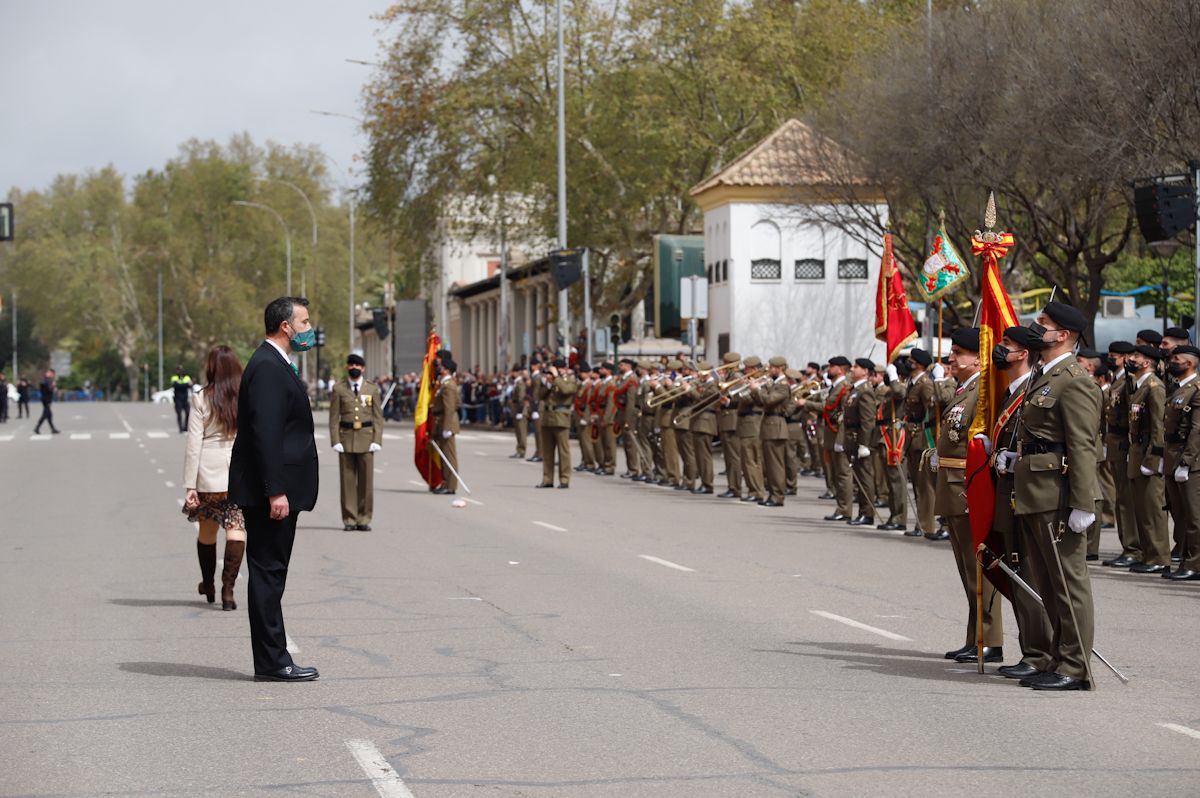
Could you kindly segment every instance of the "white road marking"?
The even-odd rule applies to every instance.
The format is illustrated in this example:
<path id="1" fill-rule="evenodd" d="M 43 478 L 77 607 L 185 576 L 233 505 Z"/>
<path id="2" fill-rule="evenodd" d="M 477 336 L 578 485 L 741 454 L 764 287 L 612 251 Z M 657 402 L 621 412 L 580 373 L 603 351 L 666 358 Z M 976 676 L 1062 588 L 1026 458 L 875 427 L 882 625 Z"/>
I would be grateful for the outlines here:
<path id="1" fill-rule="evenodd" d="M 13 435 L 4 435 L 0 437 L 0 442 L 5 442 L 12 441 L 14 437 Z"/>
<path id="2" fill-rule="evenodd" d="M 368 740 L 346 740 L 346 745 L 381 798 L 416 798 L 372 742 Z"/>
<path id="3" fill-rule="evenodd" d="M 644 555 L 637 555 L 642 559 L 670 568 L 684 572 L 695 572 L 695 570 L 691 568 L 666 560 L 654 556 L 642 554 Z"/>
<path id="4" fill-rule="evenodd" d="M 92 437 L 91 433 L 71 433 L 69 437 L 70 440 L 90 440 Z"/>
<path id="5" fill-rule="evenodd" d="M 463 500 L 467 502 L 475 505 L 482 506 L 483 502 L 467 497 L 463 497 Z"/>
<path id="6" fill-rule="evenodd" d="M 50 440 L 52 436 L 49 434 L 35 434 L 31 436 L 30 440 L 35 441 L 39 441 Z"/>
<path id="7" fill-rule="evenodd" d="M 164 439 L 169 437 L 168 433 L 160 431 L 151 431 L 146 433 L 147 437 L 151 439 Z"/>
<path id="8" fill-rule="evenodd" d="M 421 487 L 428 487 L 427 483 L 415 480 L 408 480 L 408 484 Z"/>
<path id="9" fill-rule="evenodd" d="M 165 472 L 165 470 L 161 468 L 157 468 L 156 471 L 159 474 L 164 474 Z"/>
<path id="10" fill-rule="evenodd" d="M 449 597 L 448 600 L 457 600 L 478 601 L 482 601 L 482 598 L 478 597 Z"/>
<path id="11" fill-rule="evenodd" d="M 519 561 L 508 561 L 508 564 L 512 566 L 519 565 Z"/>
<path id="12" fill-rule="evenodd" d="M 540 521 L 534 521 L 533 523 L 542 527 L 549 529 L 553 531 L 563 532 L 567 532 L 567 529 L 555 525 Z"/>
<path id="13" fill-rule="evenodd" d="M 395 434 L 388 433 L 384 433 L 382 438 L 389 440 L 399 440 L 403 438 L 403 436 Z"/>
<path id="14" fill-rule="evenodd" d="M 620 677 L 623 675 L 619 673 L 611 673 L 607 675 L 610 677 Z"/>
<path id="15" fill-rule="evenodd" d="M 910 638 L 842 616 L 820 610 L 810 610 L 811 613 L 827 619 L 835 621 L 860 630 L 870 632 L 895 641 L 912 641 Z"/>
<path id="16" fill-rule="evenodd" d="M 478 451 L 473 451 L 472 454 L 476 456 L 482 457 L 486 457 L 489 456 L 487 453 Z"/>
<path id="17" fill-rule="evenodd" d="M 378 468 L 374 468 L 373 471 L 377 474 L 383 474 L 384 472 L 383 470 Z"/>
<path id="18" fill-rule="evenodd" d="M 1158 723 L 1159 726 L 1172 731 L 1200 740 L 1200 731 L 1198 731 L 1189 727 L 1172 723 Z"/>
<path id="19" fill-rule="evenodd" d="M 177 499 L 177 501 L 180 507 L 183 507 L 185 503 L 184 499 Z"/>
<path id="20" fill-rule="evenodd" d="M 171 481 L 165 481 L 164 485 L 168 488 L 174 488 L 175 484 Z"/>
<path id="21" fill-rule="evenodd" d="M 130 439 L 130 432 L 119 433 L 121 432 L 110 432 L 108 436 L 110 440 L 126 440 Z"/>
<path id="22" fill-rule="evenodd" d="M 122 423 L 127 433 L 133 433 L 133 428 L 124 418 L 119 416 Z"/>
<path id="23" fill-rule="evenodd" d="M 300 652 L 299 648 L 291 637 L 285 633 L 286 645 L 286 650 L 290 653 L 294 654 Z"/>
<path id="24" fill-rule="evenodd" d="M 71 418 L 74 420 L 82 420 L 84 416 L 79 415 L 75 415 Z"/>

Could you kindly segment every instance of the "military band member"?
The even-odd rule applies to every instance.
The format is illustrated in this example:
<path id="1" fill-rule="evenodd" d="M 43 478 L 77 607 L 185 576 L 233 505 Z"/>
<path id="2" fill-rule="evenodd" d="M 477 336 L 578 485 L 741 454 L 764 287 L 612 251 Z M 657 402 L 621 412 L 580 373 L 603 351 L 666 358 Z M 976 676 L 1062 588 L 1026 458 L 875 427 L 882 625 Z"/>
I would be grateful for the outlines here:
<path id="1" fill-rule="evenodd" d="M 509 401 L 517 443 L 515 454 L 511 455 L 509 459 L 525 459 L 528 434 L 528 383 L 526 371 L 518 367 L 514 367 L 511 373 L 513 383 Z"/>
<path id="2" fill-rule="evenodd" d="M 1040 363 L 1028 384 L 1018 426 L 1018 457 L 1015 464 L 1015 510 L 1019 540 L 1032 588 L 1042 597 L 1052 632 L 1049 652 L 1052 669 L 1022 678 L 1021 684 L 1039 690 L 1088 690 L 1091 680 L 1089 662 L 1092 648 L 1094 611 L 1085 554 L 1087 529 L 1093 522 L 1099 497 L 1096 450 L 1101 406 L 1100 390 L 1071 354 L 1086 324 L 1083 314 L 1065 303 L 1050 302 L 1029 329 L 1028 348 L 1040 353 Z"/>
<path id="3" fill-rule="evenodd" d="M 662 447 L 665 478 L 659 481 L 659 485 L 678 486 L 681 482 L 680 459 L 676 431 L 674 424 L 674 402 L 669 401 L 658 404 L 655 409 L 655 423 L 659 430 Z M 671 359 L 666 364 L 666 370 L 655 389 L 655 394 L 659 395 L 675 386 L 683 363 L 677 359 Z"/>
<path id="4" fill-rule="evenodd" d="M 1126 368 L 1132 380 L 1129 407 L 1130 445 L 1126 474 L 1131 483 L 1131 490 L 1138 531 L 1141 559 L 1130 566 L 1130 571 L 1138 573 L 1160 573 L 1168 569 L 1170 546 L 1164 507 L 1165 493 L 1163 478 L 1165 386 L 1155 373 L 1162 353 L 1155 345 L 1137 345 L 1134 353 L 1126 357 Z"/>
<path id="5" fill-rule="evenodd" d="M 762 411 L 756 404 L 748 387 L 735 400 L 738 407 L 738 421 L 737 432 L 741 454 L 742 476 L 746 484 L 746 494 L 741 500 L 745 502 L 765 502 L 762 465 L 761 433 Z M 755 372 L 762 368 L 761 360 L 755 356 L 751 356 L 742 361 L 747 373 Z"/>
<path id="6" fill-rule="evenodd" d="M 1184 414 L 1188 416 L 1188 433 L 1181 442 L 1169 441 L 1169 453 L 1174 465 L 1171 474 L 1182 503 L 1188 508 L 1188 522 L 1180 538 L 1180 566 L 1165 577 L 1175 581 L 1200 581 L 1200 417 L 1200 389 L 1198 389 L 1197 366 L 1200 362 L 1200 349 L 1188 344 L 1175 347 L 1172 356 L 1172 366 L 1178 365 L 1174 375 L 1181 386 L 1172 397 L 1172 403 L 1185 391 L 1191 388 L 1188 409 Z M 1190 479 L 1194 470 L 1198 478 Z"/>
<path id="7" fill-rule="evenodd" d="M 594 472 L 599 475 L 610 476 L 615 472 L 616 454 L 616 437 L 615 433 L 616 415 L 615 385 L 613 375 L 615 368 L 611 362 L 604 362 L 599 368 L 599 381 L 594 390 L 592 405 L 593 422 L 599 427 L 599 446 L 596 452 L 600 467 Z"/>
<path id="8" fill-rule="evenodd" d="M 621 436 L 626 464 L 626 472 L 620 476 L 630 479 L 640 476 L 642 468 L 636 433 L 638 414 L 637 394 L 639 382 L 635 369 L 636 363 L 632 359 L 622 358 L 617 365 L 619 373 L 614 394 L 616 405 L 616 433 Z"/>
<path id="9" fill-rule="evenodd" d="M 788 367 L 784 372 L 789 389 L 789 401 L 785 403 L 785 419 L 788 431 L 785 462 L 787 495 L 796 495 L 800 471 L 807 468 L 803 458 L 807 456 L 805 450 L 806 443 L 803 402 L 799 402 L 793 399 L 794 393 L 802 378 L 802 372 Z"/>
<path id="10" fill-rule="evenodd" d="M 528 396 L 529 408 L 529 418 L 535 442 L 535 451 L 533 456 L 528 458 L 527 462 L 543 462 L 542 451 L 542 428 L 540 422 L 541 401 L 542 395 L 538 388 L 543 384 L 542 370 L 544 366 L 539 359 L 534 359 L 531 364 Z"/>
<path id="11" fill-rule="evenodd" d="M 1196 368 L 1200 351 L 1189 344 L 1176 345 L 1170 355 L 1168 373 L 1175 383 L 1175 387 L 1167 401 L 1164 426 L 1165 444 L 1164 471 L 1166 475 L 1166 491 L 1168 506 L 1174 522 L 1175 548 L 1181 561 L 1186 558 L 1187 541 L 1200 518 L 1196 512 L 1195 490 L 1191 484 L 1190 473 L 1194 458 L 1189 461 L 1187 449 L 1193 436 L 1193 427 L 1200 426 L 1200 385 L 1197 381 Z M 1199 471 L 1194 482 L 1200 483 Z M 1169 571 L 1164 571 L 1163 576 L 1169 578 Z"/>
<path id="12" fill-rule="evenodd" d="M 578 384 L 564 358 L 558 357 L 543 371 L 538 389 L 541 400 L 541 414 L 540 425 L 542 433 L 543 467 L 543 477 L 537 488 L 553 488 L 556 454 L 558 466 L 558 488 L 568 489 L 571 475 L 569 436 L 574 397 L 578 390 Z"/>
<path id="13" fill-rule="evenodd" d="M 767 497 L 762 506 L 773 507 L 783 506 L 786 493 L 786 449 L 788 437 L 786 418 L 790 395 L 784 372 L 787 367 L 785 357 L 776 356 L 769 358 L 767 379 L 750 392 L 756 405 L 762 409 L 760 436 Z"/>
<path id="14" fill-rule="evenodd" d="M 1101 353 L 1091 349 L 1079 349 L 1076 353 L 1076 359 L 1101 390 L 1102 409 L 1104 400 L 1104 386 L 1101 374 L 1104 367 Z M 1100 444 L 1097 448 L 1097 468 L 1098 482 L 1101 492 L 1101 509 L 1105 507 L 1105 498 L 1112 493 L 1105 490 L 1104 479 L 1106 460 L 1103 447 L 1104 429 L 1104 420 L 1102 412 L 1098 432 Z M 1087 531 L 1087 540 L 1086 557 L 1088 561 L 1098 560 L 1101 529 L 1102 512 L 1097 514 L 1097 522 Z"/>
<path id="15" fill-rule="evenodd" d="M 853 478 L 843 440 L 843 415 L 850 386 L 845 373 L 851 365 L 849 360 L 843 356 L 837 356 L 829 360 L 829 372 L 831 383 L 824 400 L 811 400 L 806 406 L 821 413 L 821 425 L 822 447 L 830 482 L 837 505 L 834 513 L 823 517 L 828 521 L 848 521 L 852 519 L 854 487 Z"/>
<path id="16" fill-rule="evenodd" d="M 904 403 L 904 414 L 907 433 L 906 448 L 907 470 L 916 501 L 916 524 L 911 532 L 904 533 L 915 537 L 927 534 L 934 534 L 936 527 L 934 515 L 936 476 L 926 465 L 926 451 L 933 448 L 935 427 L 931 410 L 934 406 L 935 389 L 933 380 L 928 373 L 933 361 L 932 355 L 926 350 L 915 348 L 910 353 L 909 361 L 912 370 Z"/>
<path id="17" fill-rule="evenodd" d="M 896 364 L 888 364 L 875 387 L 880 428 L 879 443 L 876 450 L 881 452 L 882 465 L 887 486 L 889 517 L 887 521 L 876 525 L 880 529 L 890 531 L 907 531 L 907 504 L 908 492 L 903 461 L 904 451 L 898 438 L 905 429 L 903 415 L 907 389 L 907 365 L 903 365 L 904 373 Z M 882 434 L 885 429 L 891 446 Z"/>
<path id="18" fill-rule="evenodd" d="M 859 511 L 857 516 L 847 522 L 852 526 L 874 525 L 875 481 L 872 445 L 874 440 L 877 419 L 875 394 L 868 378 L 874 370 L 874 363 L 868 358 L 858 358 L 850 368 L 851 388 L 846 398 L 843 416 L 843 446 L 846 456 L 850 459 Z"/>
<path id="19" fill-rule="evenodd" d="M 686 391 L 673 402 L 674 410 L 672 421 L 676 433 L 675 438 L 682 464 L 682 479 L 676 486 L 677 490 L 694 491 L 698 474 L 694 443 L 694 437 L 691 432 L 690 423 L 692 398 Z M 681 370 L 685 386 L 694 381 L 697 373 L 693 363 L 684 360 Z"/>
<path id="20" fill-rule="evenodd" d="M 946 519 L 953 551 L 968 607 L 964 646 L 946 653 L 946 658 L 962 662 L 976 662 L 977 601 L 976 596 L 976 558 L 965 495 L 966 454 L 970 427 L 974 419 L 978 397 L 979 366 L 979 328 L 959 328 L 952 333 L 950 362 L 955 385 L 938 385 L 937 407 L 942 417 L 935 455 L 930 461 L 936 471 L 935 511 Z M 1003 627 L 1000 606 L 993 602 L 993 592 L 985 587 L 983 618 L 984 662 L 999 662 L 1003 660 Z"/>
<path id="21" fill-rule="evenodd" d="M 332 447 L 339 455 L 340 493 L 342 518 L 345 531 L 356 530 L 369 531 L 373 513 L 373 495 L 374 453 L 382 449 L 383 421 L 380 392 L 377 386 L 363 378 L 365 361 L 362 356 L 352 353 L 347 359 L 347 377 L 335 384 L 330 396 L 329 422 Z"/>
<path id="22" fill-rule="evenodd" d="M 458 413 L 460 397 L 460 390 L 455 377 L 457 368 L 453 360 L 447 358 L 439 361 L 439 382 L 437 392 L 431 399 L 430 411 L 435 420 L 433 439 L 441 450 L 445 460 L 452 468 L 442 467 L 443 483 L 431 491 L 435 494 L 444 495 L 452 495 L 456 493 L 458 483 L 459 463 L 457 458 L 456 441 L 460 428 Z"/>
<path id="23" fill-rule="evenodd" d="M 719 391 L 717 374 L 708 361 L 701 361 L 698 365 L 699 373 L 689 392 L 692 410 L 690 414 L 689 425 L 699 485 L 691 490 L 695 494 L 714 494 L 714 471 L 712 453 L 712 439 L 718 435 L 716 395 Z"/>
<path id="24" fill-rule="evenodd" d="M 1115 341 L 1109 344 L 1109 355 L 1117 369 L 1110 387 L 1104 397 L 1103 411 L 1105 424 L 1104 452 L 1108 466 L 1113 475 L 1115 490 L 1113 504 L 1118 536 L 1123 550 L 1116 558 L 1103 561 L 1104 566 L 1128 567 L 1142 559 L 1132 492 L 1132 482 L 1126 477 L 1126 472 L 1130 442 L 1129 413 L 1129 400 L 1132 393 L 1132 380 L 1126 369 L 1126 357 L 1134 352 L 1134 344 L 1127 341 Z"/>
<path id="25" fill-rule="evenodd" d="M 832 498 L 832 491 L 828 491 L 823 454 L 820 441 L 820 417 L 818 413 L 801 404 L 804 433 L 804 453 L 801 458 L 803 466 L 800 476 L 817 476 L 826 481 L 828 498 Z M 823 387 L 829 384 L 819 363 L 810 361 L 799 378 L 803 382 L 819 382 Z"/>
<path id="26" fill-rule="evenodd" d="M 718 402 L 718 427 L 727 483 L 727 489 L 719 497 L 740 499 L 742 494 L 742 473 L 740 439 L 737 434 L 738 418 L 738 403 L 725 395 Z M 742 357 L 736 352 L 727 352 L 722 359 L 725 365 L 738 363 Z M 736 376 L 735 372 L 729 376 L 730 381 Z"/>
<path id="27" fill-rule="evenodd" d="M 574 468 L 576 472 L 597 470 L 596 448 L 599 444 L 599 427 L 594 422 L 591 406 L 593 395 L 597 382 L 595 374 L 586 362 L 578 364 L 578 372 L 579 388 L 573 401 L 574 415 L 581 454 L 580 463 Z"/>
<path id="28" fill-rule="evenodd" d="M 654 482 L 660 477 L 659 468 L 661 460 L 660 450 L 656 443 L 656 434 L 654 420 L 655 410 L 647 405 L 652 392 L 652 387 L 657 371 L 656 364 L 650 360 L 642 360 L 639 364 L 639 384 L 636 400 L 638 404 L 637 431 L 636 439 L 638 444 L 642 471 L 633 481 Z"/>

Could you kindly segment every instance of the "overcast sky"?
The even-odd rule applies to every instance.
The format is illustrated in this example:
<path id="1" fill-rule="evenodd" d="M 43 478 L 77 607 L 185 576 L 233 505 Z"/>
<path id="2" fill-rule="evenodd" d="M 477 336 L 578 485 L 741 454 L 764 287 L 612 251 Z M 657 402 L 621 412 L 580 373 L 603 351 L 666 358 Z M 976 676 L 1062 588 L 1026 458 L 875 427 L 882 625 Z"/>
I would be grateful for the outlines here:
<path id="1" fill-rule="evenodd" d="M 388 7 L 385 0 L 119 0 L 0 0 L 0 198 L 13 186 L 25 189 L 45 188 L 55 175 L 101 168 L 110 163 L 127 176 L 164 164 L 188 138 L 214 139 L 224 145 L 235 132 L 248 131 L 256 142 L 311 143 L 321 146 L 346 169 L 366 144 L 354 121 L 311 114 L 314 109 L 360 116 L 361 87 L 372 68 L 348 63 L 344 59 L 379 60 L 378 23 L 371 17 Z"/>

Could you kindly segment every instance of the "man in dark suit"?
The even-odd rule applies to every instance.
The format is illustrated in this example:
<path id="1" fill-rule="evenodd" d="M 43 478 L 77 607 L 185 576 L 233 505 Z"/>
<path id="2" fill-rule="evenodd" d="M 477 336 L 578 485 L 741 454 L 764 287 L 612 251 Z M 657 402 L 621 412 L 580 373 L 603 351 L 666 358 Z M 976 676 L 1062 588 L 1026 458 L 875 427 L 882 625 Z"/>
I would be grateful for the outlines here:
<path id="1" fill-rule="evenodd" d="M 35 434 L 39 434 L 43 423 L 48 423 L 52 433 L 58 435 L 60 431 L 54 425 L 52 410 L 52 403 L 54 402 L 57 390 L 56 373 L 54 369 L 47 369 L 44 379 L 40 386 L 41 401 L 43 406 L 42 414 L 35 428 Z"/>
<path id="2" fill-rule="evenodd" d="M 242 375 L 238 404 L 238 432 L 231 456 L 229 479 L 229 499 L 243 510 L 247 530 L 248 600 L 255 679 L 269 681 L 308 681 L 318 678 L 317 669 L 295 665 L 288 652 L 281 605 L 299 512 L 313 510 L 318 493 L 318 464 L 312 413 L 306 391 L 287 355 L 287 351 L 306 351 L 316 342 L 304 297 L 281 297 L 269 303 L 264 314 L 266 340 L 251 357 Z"/>

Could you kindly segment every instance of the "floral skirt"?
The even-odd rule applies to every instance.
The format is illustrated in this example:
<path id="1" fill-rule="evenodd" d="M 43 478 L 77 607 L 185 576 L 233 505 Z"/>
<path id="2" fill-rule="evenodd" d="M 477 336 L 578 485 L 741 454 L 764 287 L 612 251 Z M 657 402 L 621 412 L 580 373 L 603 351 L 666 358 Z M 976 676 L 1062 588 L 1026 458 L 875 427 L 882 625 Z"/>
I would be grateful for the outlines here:
<path id="1" fill-rule="evenodd" d="M 184 507 L 183 512 L 191 522 L 206 520 L 214 521 L 220 527 L 226 530 L 245 530 L 245 525 L 242 512 L 237 505 L 228 500 L 228 492 L 202 493 L 198 493 L 199 505 L 193 508 Z"/>

